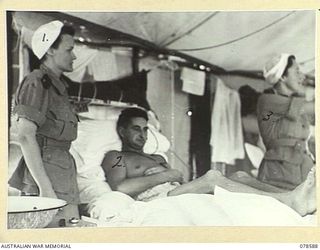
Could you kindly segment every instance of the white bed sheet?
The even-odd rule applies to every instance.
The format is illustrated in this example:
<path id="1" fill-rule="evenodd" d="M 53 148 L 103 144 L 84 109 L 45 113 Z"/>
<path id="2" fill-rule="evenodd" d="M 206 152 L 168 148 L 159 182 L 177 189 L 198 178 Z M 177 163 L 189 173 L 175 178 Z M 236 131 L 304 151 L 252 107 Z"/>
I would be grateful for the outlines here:
<path id="1" fill-rule="evenodd" d="M 147 202 L 135 201 L 127 195 L 116 192 L 110 192 L 89 204 L 89 211 L 92 217 L 97 219 L 96 222 L 100 227 L 121 227 L 154 226 L 317 226 L 317 216 L 312 216 L 302 217 L 293 210 L 285 205 L 270 197 L 252 194 L 233 193 L 217 187 L 214 195 L 204 194 L 186 194 L 178 196 L 162 198 Z"/>

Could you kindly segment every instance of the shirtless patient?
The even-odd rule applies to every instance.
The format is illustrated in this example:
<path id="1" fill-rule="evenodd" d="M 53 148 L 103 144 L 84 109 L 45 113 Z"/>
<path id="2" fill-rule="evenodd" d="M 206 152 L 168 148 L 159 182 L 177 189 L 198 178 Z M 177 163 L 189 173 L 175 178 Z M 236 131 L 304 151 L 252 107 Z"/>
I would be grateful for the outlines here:
<path id="1" fill-rule="evenodd" d="M 106 178 L 112 190 L 122 192 L 134 198 L 147 190 L 164 183 L 181 183 L 166 193 L 167 196 L 172 196 L 189 193 L 214 194 L 214 189 L 216 185 L 232 192 L 251 193 L 269 196 L 274 198 L 292 208 L 302 216 L 316 212 L 315 175 L 315 167 L 311 170 L 305 182 L 292 191 L 283 193 L 274 193 L 262 191 L 226 178 L 220 172 L 213 170 L 209 170 L 205 175 L 187 183 L 183 183 L 182 173 L 177 170 L 172 169 L 163 157 L 159 155 L 152 155 L 142 152 L 147 139 L 148 123 L 148 117 L 146 112 L 141 109 L 135 108 L 129 108 L 122 111 L 117 122 L 117 131 L 122 142 L 122 151 L 111 151 L 106 154 L 102 163 L 102 167 L 105 173 Z"/>

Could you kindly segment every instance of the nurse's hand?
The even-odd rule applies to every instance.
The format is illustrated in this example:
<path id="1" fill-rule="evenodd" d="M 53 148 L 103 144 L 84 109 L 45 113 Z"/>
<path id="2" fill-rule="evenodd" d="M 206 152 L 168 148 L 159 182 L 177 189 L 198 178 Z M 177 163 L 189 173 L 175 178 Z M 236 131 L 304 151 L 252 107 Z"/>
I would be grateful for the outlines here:
<path id="1" fill-rule="evenodd" d="M 172 182 L 176 182 L 183 183 L 183 177 L 182 173 L 178 170 L 174 169 L 171 169 L 167 170 L 161 173 L 162 174 L 166 176 L 167 177 L 167 181 Z"/>

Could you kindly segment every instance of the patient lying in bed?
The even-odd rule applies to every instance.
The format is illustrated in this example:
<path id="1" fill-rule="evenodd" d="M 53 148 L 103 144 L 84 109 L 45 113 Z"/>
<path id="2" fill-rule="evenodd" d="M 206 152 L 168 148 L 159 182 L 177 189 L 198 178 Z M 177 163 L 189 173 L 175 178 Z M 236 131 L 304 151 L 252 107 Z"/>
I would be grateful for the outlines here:
<path id="1" fill-rule="evenodd" d="M 182 182 L 182 175 L 176 170 L 172 170 L 162 156 L 158 155 L 149 155 L 142 152 L 133 151 L 128 149 L 123 151 L 111 151 L 107 153 L 102 164 L 103 168 L 105 169 L 108 182 L 112 189 L 125 193 L 131 196 L 136 200 L 143 201 L 148 201 L 165 196 Z M 125 181 L 121 181 L 122 178 Z"/>
<path id="2" fill-rule="evenodd" d="M 106 176 L 108 182 L 113 191 L 119 191 L 139 200 L 150 200 L 165 196 L 172 196 L 190 193 L 213 194 L 216 185 L 233 192 L 251 193 L 264 195 L 272 197 L 292 208 L 302 216 L 314 212 L 316 208 L 315 195 L 315 173 L 314 169 L 310 172 L 306 181 L 291 192 L 285 193 L 270 193 L 258 190 L 242 184 L 229 180 L 216 171 L 211 170 L 201 177 L 188 183 L 182 183 L 182 174 L 177 170 L 171 169 L 163 157 L 144 153 L 143 148 L 147 138 L 147 124 L 148 118 L 145 112 L 136 108 L 123 110 L 119 118 L 117 124 L 117 130 L 122 142 L 122 151 L 111 151 L 106 154 L 102 163 L 102 167 Z"/>

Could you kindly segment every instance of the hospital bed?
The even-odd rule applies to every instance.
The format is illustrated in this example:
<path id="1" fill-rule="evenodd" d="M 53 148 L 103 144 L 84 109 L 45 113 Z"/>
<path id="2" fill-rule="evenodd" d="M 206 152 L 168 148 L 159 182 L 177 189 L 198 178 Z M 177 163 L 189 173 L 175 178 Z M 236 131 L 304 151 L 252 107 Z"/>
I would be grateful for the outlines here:
<path id="1" fill-rule="evenodd" d="M 172 197 L 167 197 L 147 202 L 136 201 L 125 194 L 116 191 L 112 191 L 106 180 L 104 173 L 100 165 L 104 156 L 109 150 L 121 150 L 121 143 L 116 131 L 116 121 L 121 111 L 129 105 L 119 103 L 89 105 L 88 112 L 80 114 L 80 120 L 77 140 L 72 144 L 71 151 L 77 163 L 78 175 L 78 181 L 81 203 L 86 204 L 85 208 L 87 219 L 101 227 L 156 226 L 282 226 L 316 226 L 316 215 L 302 217 L 285 205 L 272 198 L 260 195 L 232 193 L 219 187 L 215 188 L 215 195 L 205 194 L 188 194 Z M 170 147 L 170 143 L 167 138 L 158 131 L 159 123 L 150 112 L 148 139 L 144 149 L 145 153 L 156 153 L 165 156 Z"/>

